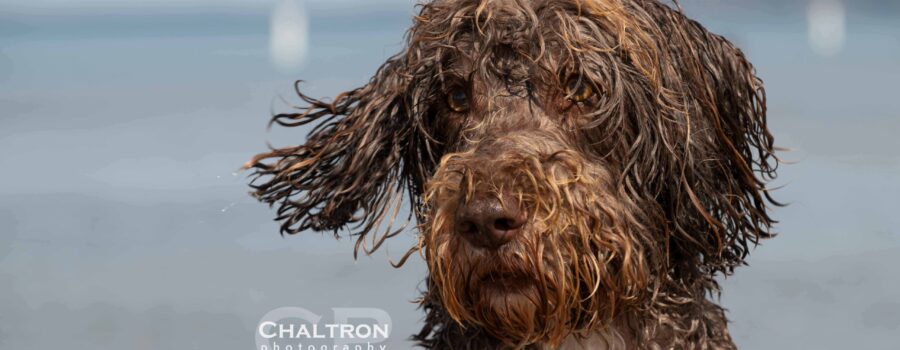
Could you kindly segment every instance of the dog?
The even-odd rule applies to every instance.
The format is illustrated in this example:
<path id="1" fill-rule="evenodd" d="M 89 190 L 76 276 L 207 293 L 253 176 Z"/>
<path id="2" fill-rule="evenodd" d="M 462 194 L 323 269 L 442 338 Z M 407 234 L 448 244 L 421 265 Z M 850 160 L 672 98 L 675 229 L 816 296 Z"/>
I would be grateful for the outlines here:
<path id="1" fill-rule="evenodd" d="M 714 302 L 720 290 L 715 278 L 731 275 L 760 240 L 774 236 L 771 209 L 778 205 L 767 186 L 776 176 L 779 161 L 766 120 L 765 87 L 740 49 L 684 15 L 678 3 L 667 4 L 654 0 L 435 0 L 419 5 L 403 51 L 387 60 L 366 85 L 340 94 L 330 101 L 313 98 L 296 89 L 305 105 L 295 112 L 275 115 L 271 122 L 285 127 L 312 126 L 304 144 L 260 153 L 244 166 L 253 169 L 251 184 L 255 198 L 276 207 L 283 235 L 306 231 L 347 232 L 357 237 L 355 252 L 371 253 L 387 239 L 404 231 L 403 218 L 415 224 L 419 240 L 397 265 L 418 252 L 425 260 L 429 272 L 420 303 L 426 314 L 423 330 L 412 337 L 421 347 L 437 349 L 734 349 L 724 310 Z"/>

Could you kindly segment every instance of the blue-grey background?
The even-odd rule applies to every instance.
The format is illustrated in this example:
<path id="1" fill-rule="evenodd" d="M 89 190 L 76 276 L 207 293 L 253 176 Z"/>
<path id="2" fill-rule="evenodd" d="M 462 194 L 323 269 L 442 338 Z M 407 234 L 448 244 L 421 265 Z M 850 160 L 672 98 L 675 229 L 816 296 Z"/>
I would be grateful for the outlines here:
<path id="1" fill-rule="evenodd" d="M 270 20 L 275 2 L 248 0 L 1 0 L 0 5 L 0 349 L 252 349 L 255 326 L 261 315 L 278 306 L 300 306 L 327 315 L 332 307 L 375 307 L 387 310 L 394 320 L 393 349 L 410 347 L 403 338 L 417 330 L 422 315 L 411 302 L 426 272 L 420 257 L 398 270 L 388 264 L 414 242 L 412 235 L 399 237 L 373 256 L 352 260 L 352 242 L 315 234 L 280 238 L 271 210 L 247 197 L 246 174 L 235 172 L 244 161 L 267 146 L 303 142 L 303 130 L 265 130 L 270 111 L 289 108 L 278 96 L 292 102 L 291 81 L 302 78 L 313 96 L 327 96 L 364 83 L 384 59 L 402 48 L 402 37 L 413 13 L 413 0 L 308 0 L 302 3 L 310 25 L 306 63 L 293 69 L 273 65 L 270 55 Z M 745 349 L 900 349 L 900 72 L 900 4 L 896 1 L 843 1 L 845 31 L 809 16 L 816 1 L 682 0 L 688 14 L 742 46 L 767 84 L 770 125 L 780 146 L 792 148 L 781 157 L 797 163 L 782 168 L 777 197 L 791 205 L 777 211 L 779 237 L 760 246 L 735 276 L 724 281 L 723 304 L 729 309 L 735 341 Z M 809 38 L 813 30 L 824 31 L 824 44 Z"/>

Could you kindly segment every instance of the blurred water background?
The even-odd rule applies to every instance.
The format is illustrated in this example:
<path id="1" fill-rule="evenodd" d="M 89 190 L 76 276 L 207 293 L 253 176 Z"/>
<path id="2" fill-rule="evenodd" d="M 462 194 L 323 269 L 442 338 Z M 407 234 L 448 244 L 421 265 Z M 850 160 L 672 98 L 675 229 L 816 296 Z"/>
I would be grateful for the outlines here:
<path id="1" fill-rule="evenodd" d="M 271 210 L 247 197 L 246 177 L 236 169 L 269 141 L 278 146 L 303 142 L 303 130 L 265 130 L 271 110 L 287 110 L 279 95 L 292 102 L 292 80 L 304 78 L 312 96 L 328 96 L 363 84 L 386 58 L 399 51 L 413 11 L 412 0 L 259 1 L 245 0 L 2 0 L 0 10 L 0 349 L 252 349 L 256 321 L 271 308 L 297 305 L 325 315 L 334 307 L 375 307 L 387 310 L 393 318 L 392 348 L 407 348 L 406 337 L 418 329 L 422 315 L 413 302 L 426 270 L 418 257 L 399 270 L 389 267 L 414 241 L 412 234 L 396 238 L 377 254 L 352 261 L 352 241 L 313 234 L 280 238 Z M 779 238 L 766 242 L 750 255 L 749 265 L 724 282 L 723 303 L 730 311 L 732 333 L 742 349 L 900 349 L 900 68 L 900 2 L 868 0 L 752 1 L 682 0 L 686 13 L 743 47 L 767 84 L 770 127 L 779 145 L 793 149 L 781 157 L 797 163 L 782 167 L 777 198 L 791 204 L 777 211 Z"/>

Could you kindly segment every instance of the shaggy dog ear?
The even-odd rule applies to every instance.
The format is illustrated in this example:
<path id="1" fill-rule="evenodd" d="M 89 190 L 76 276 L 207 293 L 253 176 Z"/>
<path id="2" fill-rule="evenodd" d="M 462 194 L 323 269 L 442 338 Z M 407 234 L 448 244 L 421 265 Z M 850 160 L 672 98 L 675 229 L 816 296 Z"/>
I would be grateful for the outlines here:
<path id="1" fill-rule="evenodd" d="M 694 123 L 695 130 L 687 131 L 685 148 L 689 152 L 685 162 L 682 192 L 691 200 L 692 208 L 698 215 L 690 215 L 694 223 L 683 223 L 683 227 L 699 227 L 706 235 L 694 239 L 705 246 L 703 262 L 713 270 L 730 273 L 734 266 L 741 264 L 749 251 L 749 244 L 757 244 L 760 239 L 772 237 L 771 226 L 776 222 L 768 214 L 768 204 L 781 205 L 770 197 L 766 183 L 775 178 L 779 161 L 774 152 L 773 138 L 766 125 L 766 100 L 763 82 L 755 74 L 755 70 L 743 53 L 723 37 L 710 33 L 698 23 L 688 19 L 680 12 L 668 9 L 660 13 L 664 40 L 668 40 L 669 59 L 673 61 L 669 66 L 680 70 L 683 86 L 674 88 L 686 89 L 682 98 L 689 114 L 700 115 L 700 120 Z"/>
<path id="2" fill-rule="evenodd" d="M 406 178 L 401 170 L 401 160 L 405 155 L 411 128 L 403 95 L 406 84 L 400 71 L 403 66 L 402 60 L 395 58 L 385 63 L 366 86 L 340 94 L 330 103 L 308 97 L 297 89 L 297 93 L 308 105 L 296 113 L 274 115 L 271 123 L 292 127 L 315 123 L 303 145 L 278 149 L 254 156 L 244 167 L 254 169 L 251 186 L 254 190 L 253 195 L 261 201 L 278 206 L 276 221 L 281 221 L 281 233 L 294 234 L 304 230 L 333 231 L 337 238 L 339 229 L 350 227 L 351 235 L 357 235 L 355 255 L 362 244 L 365 253 L 371 253 L 387 238 L 396 234 L 401 230 L 391 231 L 391 225 L 399 211 Z M 371 230 L 384 230 L 382 235 L 373 237 L 371 247 L 367 247 L 365 237 Z M 381 225 L 386 217 L 391 221 L 385 225 Z"/>
<path id="3" fill-rule="evenodd" d="M 769 205 L 780 205 L 769 196 L 767 183 L 775 178 L 779 161 L 774 153 L 773 138 L 766 126 L 766 104 L 764 85 L 743 53 L 723 37 L 711 33 L 698 23 L 687 18 L 681 11 L 654 1 L 641 2 L 642 11 L 632 11 L 636 29 L 623 37 L 631 38 L 627 60 L 646 77 L 655 96 L 645 101 L 659 106 L 655 116 L 646 116 L 656 125 L 643 125 L 644 130 L 656 129 L 654 140 L 661 146 L 640 155 L 645 166 L 662 190 L 655 191 L 673 234 L 669 249 L 682 263 L 705 267 L 703 271 L 730 273 L 735 266 L 742 264 L 751 246 L 773 235 L 770 228 L 775 222 L 769 215 Z"/>

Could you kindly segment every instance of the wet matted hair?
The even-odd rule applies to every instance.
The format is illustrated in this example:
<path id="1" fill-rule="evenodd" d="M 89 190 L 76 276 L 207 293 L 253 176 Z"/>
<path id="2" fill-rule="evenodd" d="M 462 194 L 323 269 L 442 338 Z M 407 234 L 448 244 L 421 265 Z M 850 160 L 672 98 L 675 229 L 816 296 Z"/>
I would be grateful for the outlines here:
<path id="1" fill-rule="evenodd" d="M 671 6 L 650 0 L 436 0 L 422 4 L 407 36 L 406 49 L 386 61 L 367 84 L 324 101 L 296 92 L 306 104 L 296 112 L 275 115 L 271 122 L 288 127 L 315 124 L 302 145 L 271 150 L 254 157 L 245 167 L 254 169 L 252 185 L 257 199 L 276 206 L 283 235 L 315 230 L 356 235 L 356 252 L 372 253 L 388 238 L 403 231 L 404 222 L 414 222 L 421 238 L 399 263 L 418 251 L 430 269 L 422 304 L 427 313 L 424 329 L 414 339 L 427 348 L 516 348 L 600 344 L 609 348 L 733 348 L 723 310 L 710 300 L 720 291 L 714 277 L 728 275 L 744 261 L 752 245 L 773 235 L 768 182 L 775 178 L 779 162 L 766 123 L 765 88 L 743 53 L 728 41 L 686 17 L 676 3 Z M 501 242 L 473 236 L 460 222 L 459 211 L 486 197 L 527 218 L 512 239 Z M 411 214 L 402 213 L 404 198 L 411 204 Z"/>

